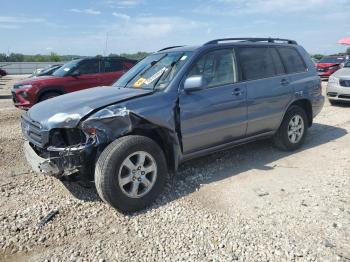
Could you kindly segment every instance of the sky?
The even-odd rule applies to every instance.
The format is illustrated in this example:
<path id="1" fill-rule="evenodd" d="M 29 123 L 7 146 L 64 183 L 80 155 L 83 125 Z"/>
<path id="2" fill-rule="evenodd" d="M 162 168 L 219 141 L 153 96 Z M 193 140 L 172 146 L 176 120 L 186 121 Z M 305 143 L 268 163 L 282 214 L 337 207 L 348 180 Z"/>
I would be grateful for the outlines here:
<path id="1" fill-rule="evenodd" d="M 52 0 L 48 1 L 30 0 L 0 0 L 0 53 L 47 54 L 54 51 L 59 54 L 90 55 L 116 53 L 131 53 L 139 51 L 152 52 L 167 46 L 180 45 L 200 45 L 212 39 L 228 37 L 274 37 L 294 39 L 299 43 L 310 53 L 330 54 L 345 51 L 347 47 L 337 44 L 338 39 L 350 35 L 350 0 L 201 0 L 94 0 Z"/>

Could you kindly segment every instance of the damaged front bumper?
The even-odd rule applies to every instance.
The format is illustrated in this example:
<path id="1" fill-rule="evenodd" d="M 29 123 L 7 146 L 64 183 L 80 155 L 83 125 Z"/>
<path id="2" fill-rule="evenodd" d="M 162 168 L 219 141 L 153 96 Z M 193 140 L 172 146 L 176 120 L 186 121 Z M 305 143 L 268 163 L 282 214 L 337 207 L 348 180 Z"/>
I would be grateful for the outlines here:
<path id="1" fill-rule="evenodd" d="M 95 141 L 92 141 L 89 143 L 72 147 L 62 148 L 52 147 L 48 147 L 45 156 L 43 156 L 35 150 L 31 144 L 27 140 L 24 144 L 24 150 L 25 156 L 28 162 L 32 168 L 35 172 L 53 176 L 60 177 L 69 175 L 78 171 L 78 169 L 87 163 L 86 155 L 90 155 L 91 151 L 94 147 Z"/>
<path id="2" fill-rule="evenodd" d="M 24 144 L 24 151 L 27 161 L 35 172 L 40 173 L 42 173 L 50 175 L 59 175 L 61 172 L 56 164 L 51 161 L 50 159 L 46 159 L 39 156 L 32 147 L 28 141 L 27 140 Z"/>

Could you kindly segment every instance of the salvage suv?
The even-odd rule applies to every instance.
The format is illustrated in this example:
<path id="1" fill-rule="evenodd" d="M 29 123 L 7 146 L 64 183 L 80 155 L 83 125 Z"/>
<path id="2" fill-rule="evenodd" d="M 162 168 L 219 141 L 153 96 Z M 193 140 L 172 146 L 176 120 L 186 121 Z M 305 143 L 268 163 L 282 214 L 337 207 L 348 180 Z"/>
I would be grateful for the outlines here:
<path id="1" fill-rule="evenodd" d="M 324 101 L 321 91 L 321 82 L 314 65 L 306 51 L 293 40 L 265 38 L 231 38 L 214 40 L 198 47 L 171 47 L 165 48 L 145 58 L 124 75 L 112 86 L 94 88 L 57 97 L 34 106 L 22 116 L 22 128 L 25 139 L 25 156 L 35 171 L 53 175 L 57 177 L 68 176 L 75 173 L 94 181 L 100 198 L 120 211 L 129 212 L 140 210 L 151 204 L 161 192 L 170 176 L 176 173 L 179 164 L 187 160 L 254 140 L 272 137 L 277 146 L 285 150 L 295 150 L 303 144 L 308 128 L 312 125 L 313 119 L 322 109 Z"/>
<path id="2" fill-rule="evenodd" d="M 27 109 L 39 102 L 67 93 L 94 87 L 111 85 L 118 79 L 136 63 L 136 61 L 121 57 L 95 57 L 93 58 L 85 58 L 72 60 L 61 67 L 48 76 L 44 76 L 33 78 L 29 78 L 16 83 L 14 85 L 11 91 L 13 100 L 15 106 L 22 109 Z"/>

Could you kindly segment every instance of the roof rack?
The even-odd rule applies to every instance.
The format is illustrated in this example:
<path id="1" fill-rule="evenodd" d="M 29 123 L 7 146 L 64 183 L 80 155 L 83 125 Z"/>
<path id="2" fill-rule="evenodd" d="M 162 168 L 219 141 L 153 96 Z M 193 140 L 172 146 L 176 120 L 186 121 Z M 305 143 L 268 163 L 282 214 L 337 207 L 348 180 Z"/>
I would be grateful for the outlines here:
<path id="1" fill-rule="evenodd" d="M 184 47 L 182 46 L 171 46 L 164 48 L 157 51 L 158 52 L 170 49 L 181 47 Z"/>
<path id="2" fill-rule="evenodd" d="M 288 44 L 296 44 L 298 43 L 294 40 L 287 39 L 273 38 L 221 38 L 223 39 L 218 39 L 212 40 L 204 44 L 205 45 L 214 44 L 218 44 L 219 42 L 234 41 L 242 41 L 259 42 L 266 42 L 273 43 L 280 42 L 284 42 Z"/>

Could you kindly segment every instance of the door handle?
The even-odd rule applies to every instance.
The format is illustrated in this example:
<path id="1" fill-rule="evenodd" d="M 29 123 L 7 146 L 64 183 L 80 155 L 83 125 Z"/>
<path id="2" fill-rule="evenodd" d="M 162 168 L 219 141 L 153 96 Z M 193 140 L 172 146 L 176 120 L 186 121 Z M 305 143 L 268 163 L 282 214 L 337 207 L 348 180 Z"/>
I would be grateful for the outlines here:
<path id="1" fill-rule="evenodd" d="M 289 81 L 287 79 L 283 78 L 281 81 L 281 85 L 285 86 L 288 85 L 289 85 Z"/>
<path id="2" fill-rule="evenodd" d="M 236 88 L 232 91 L 232 95 L 238 96 L 244 93 L 242 91 L 240 88 Z"/>

